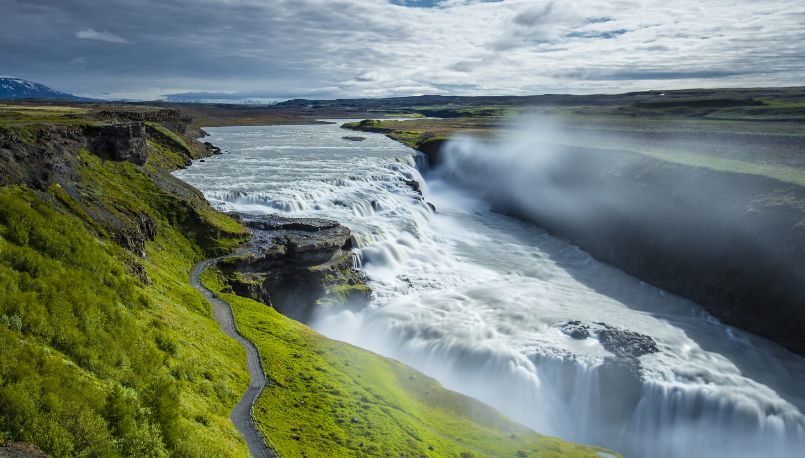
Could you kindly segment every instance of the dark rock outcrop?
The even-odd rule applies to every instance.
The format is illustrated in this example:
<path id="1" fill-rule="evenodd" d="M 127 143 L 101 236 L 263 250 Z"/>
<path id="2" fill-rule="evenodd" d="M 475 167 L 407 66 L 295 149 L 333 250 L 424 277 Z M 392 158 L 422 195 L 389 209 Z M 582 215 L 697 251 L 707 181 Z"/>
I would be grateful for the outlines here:
<path id="1" fill-rule="evenodd" d="M 105 159 L 117 161 L 127 161 L 141 166 L 147 161 L 148 153 L 145 128 L 143 124 L 130 122 L 121 124 L 89 125 L 45 125 L 28 127 L 24 129 L 0 127 L 0 185 L 23 184 L 39 189 L 44 189 L 54 183 L 72 182 L 75 177 L 74 173 L 78 165 L 78 151 L 83 148 Z"/>
<path id="2" fill-rule="evenodd" d="M 595 323 L 600 327 L 595 334 L 602 346 L 608 351 L 621 358 L 636 358 L 648 354 L 658 352 L 657 345 L 651 337 L 637 333 L 632 331 L 624 330 L 601 323 Z"/>
<path id="3" fill-rule="evenodd" d="M 0 458 L 49 458 L 50 456 L 42 451 L 39 447 L 29 443 L 13 443 L 0 446 Z"/>
<path id="4" fill-rule="evenodd" d="M 127 220 L 134 223 L 130 225 L 125 225 L 121 227 L 115 232 L 114 237 L 118 244 L 141 257 L 145 257 L 145 245 L 146 241 L 154 240 L 156 233 L 156 224 L 152 217 L 144 212 L 136 212 L 138 213 L 128 215 Z"/>
<path id="5" fill-rule="evenodd" d="M 87 147 L 94 154 L 117 161 L 127 161 L 139 165 L 144 165 L 148 157 L 145 128 L 144 124 L 133 122 L 127 123 L 96 126 L 85 126 L 84 135 Z"/>
<path id="6" fill-rule="evenodd" d="M 570 321 L 565 323 L 561 323 L 558 327 L 560 331 L 574 339 L 581 340 L 591 337 L 589 326 L 578 321 Z"/>
<path id="7" fill-rule="evenodd" d="M 235 293 L 254 299 L 272 306 L 282 313 L 299 321 L 306 322 L 311 318 L 316 307 L 336 302 L 343 306 L 360 306 L 366 304 L 369 292 L 360 273 L 352 268 L 351 235 L 349 229 L 332 220 L 307 218 L 287 218 L 275 215 L 254 216 L 250 215 L 238 215 L 242 222 L 253 231 L 254 239 L 250 242 L 251 254 L 223 261 L 219 265 L 227 275 L 227 281 Z"/>
<path id="8" fill-rule="evenodd" d="M 192 118 L 178 110 L 170 109 L 151 109 L 149 110 L 106 110 L 100 111 L 94 114 L 95 118 L 106 122 L 119 123 L 123 123 L 132 122 L 142 124 L 149 122 L 154 123 L 159 123 L 174 132 L 181 134 L 186 134 L 192 121 Z M 201 136 L 201 132 L 197 132 Z"/>
<path id="9" fill-rule="evenodd" d="M 422 196 L 421 185 L 417 180 L 410 179 L 412 180 L 403 180 L 406 185 L 410 187 L 413 191 Z"/>
<path id="10" fill-rule="evenodd" d="M 557 328 L 565 334 L 575 339 L 596 338 L 605 349 L 617 357 L 630 359 L 637 358 L 646 354 L 654 353 L 658 351 L 655 341 L 649 336 L 612 326 L 602 322 L 586 323 L 574 320 L 558 324 Z"/>
<path id="11" fill-rule="evenodd" d="M 212 143 L 208 142 L 203 142 L 203 144 L 206 149 L 209 153 L 211 155 L 217 155 L 221 154 L 221 149 L 213 145 Z"/>
<path id="12" fill-rule="evenodd" d="M 433 138 L 429 139 L 426 139 L 418 144 L 416 147 L 417 150 L 425 154 L 428 158 L 429 166 L 434 167 L 440 165 L 443 160 L 441 153 L 443 147 L 447 142 L 449 140 L 442 138 Z"/>

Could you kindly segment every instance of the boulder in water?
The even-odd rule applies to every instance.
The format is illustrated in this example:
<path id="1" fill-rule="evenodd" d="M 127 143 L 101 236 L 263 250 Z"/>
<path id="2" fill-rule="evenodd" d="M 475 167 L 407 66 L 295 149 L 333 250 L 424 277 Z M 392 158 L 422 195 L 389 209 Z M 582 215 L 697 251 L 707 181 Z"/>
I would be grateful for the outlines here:
<path id="1" fill-rule="evenodd" d="M 612 326 L 602 322 L 586 323 L 577 320 L 573 320 L 557 324 L 558 329 L 563 333 L 574 339 L 583 339 L 595 337 L 607 351 L 620 358 L 637 358 L 643 355 L 659 351 L 655 341 L 649 336 Z"/>
<path id="2" fill-rule="evenodd" d="M 579 321 L 575 321 L 575 320 L 560 324 L 559 330 L 565 334 L 575 339 L 579 340 L 589 338 L 590 336 L 589 326 L 584 324 Z"/>

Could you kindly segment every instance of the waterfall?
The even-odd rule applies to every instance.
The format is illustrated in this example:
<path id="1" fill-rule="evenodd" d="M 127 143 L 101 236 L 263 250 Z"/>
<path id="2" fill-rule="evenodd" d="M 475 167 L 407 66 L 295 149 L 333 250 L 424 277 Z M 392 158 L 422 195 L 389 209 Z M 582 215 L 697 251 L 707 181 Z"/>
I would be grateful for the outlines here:
<path id="1" fill-rule="evenodd" d="M 368 134 L 364 142 L 341 143 L 338 126 L 231 127 L 208 129 L 213 143 L 232 152 L 176 172 L 179 177 L 198 187 L 218 207 L 230 210 L 335 218 L 353 231 L 354 265 L 366 271 L 373 293 L 371 303 L 363 310 L 329 308 L 319 313 L 309 325 L 325 334 L 397 359 L 439 380 L 448 388 L 482 400 L 537 431 L 575 441 L 609 447 L 630 456 L 685 457 L 795 457 L 805 448 L 804 390 L 805 364 L 802 359 L 764 340 L 718 322 L 693 303 L 653 287 L 597 261 L 574 246 L 531 225 L 490 211 L 489 202 L 454 186 L 445 174 L 422 177 L 428 159 L 380 135 Z M 317 149 L 316 145 L 342 145 L 337 148 Z M 487 183 L 493 189 L 507 179 Z M 425 201 L 434 203 L 439 212 L 432 211 Z"/>

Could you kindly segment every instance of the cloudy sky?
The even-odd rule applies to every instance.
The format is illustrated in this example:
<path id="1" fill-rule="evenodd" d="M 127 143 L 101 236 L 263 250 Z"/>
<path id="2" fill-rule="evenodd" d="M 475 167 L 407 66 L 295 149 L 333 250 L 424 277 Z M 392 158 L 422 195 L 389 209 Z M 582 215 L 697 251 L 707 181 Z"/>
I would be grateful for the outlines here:
<path id="1" fill-rule="evenodd" d="M 805 85 L 805 0 L 726 1 L 664 0 L 502 0 L 0 0 L 0 75 L 21 77 L 84 96 L 151 99 L 167 94 L 189 92 L 237 92 L 246 96 L 284 99 L 295 97 L 318 98 L 431 94 L 459 95 L 618 92 L 645 89 L 788 85 Z"/>

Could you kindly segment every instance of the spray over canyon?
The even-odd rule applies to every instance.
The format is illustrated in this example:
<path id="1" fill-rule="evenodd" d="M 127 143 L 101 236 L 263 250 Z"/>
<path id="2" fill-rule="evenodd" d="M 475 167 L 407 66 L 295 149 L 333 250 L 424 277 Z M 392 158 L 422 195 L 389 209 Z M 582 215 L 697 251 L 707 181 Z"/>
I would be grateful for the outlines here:
<path id="1" fill-rule="evenodd" d="M 803 359 L 764 339 L 720 323 L 697 304 L 653 286 L 597 260 L 573 244 L 501 211 L 527 219 L 536 215 L 555 225 L 611 230 L 600 209 L 629 218 L 630 209 L 648 206 L 650 195 L 626 195 L 622 189 L 604 193 L 596 182 L 574 183 L 575 194 L 566 192 L 568 176 L 580 180 L 610 166 L 608 157 L 584 154 L 585 161 L 568 161 L 561 151 L 541 144 L 552 128 L 544 120 L 541 129 L 512 129 L 514 135 L 498 142 L 461 138 L 447 145 L 437 167 L 426 171 L 424 156 L 380 135 L 369 133 L 363 142 L 346 141 L 337 125 L 209 128 L 212 143 L 229 152 L 177 172 L 177 176 L 199 188 L 214 205 L 229 211 L 323 217 L 337 220 L 352 229 L 356 265 L 365 270 L 374 293 L 368 307 L 319 308 L 308 324 L 326 335 L 393 357 L 436 378 L 449 388 L 480 399 L 539 432 L 612 448 L 630 456 L 706 457 L 797 456 L 805 443 L 805 398 L 800 380 L 805 380 Z M 668 209 L 658 209 L 657 219 L 691 225 Z M 713 213 L 724 207 L 711 192 Z M 757 251 L 776 256 L 774 251 L 759 247 Z M 572 167 L 578 174 L 561 173 Z"/>

